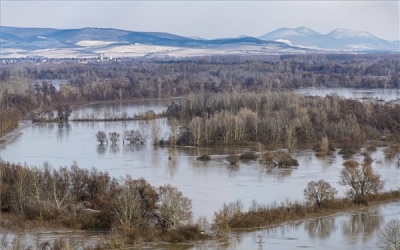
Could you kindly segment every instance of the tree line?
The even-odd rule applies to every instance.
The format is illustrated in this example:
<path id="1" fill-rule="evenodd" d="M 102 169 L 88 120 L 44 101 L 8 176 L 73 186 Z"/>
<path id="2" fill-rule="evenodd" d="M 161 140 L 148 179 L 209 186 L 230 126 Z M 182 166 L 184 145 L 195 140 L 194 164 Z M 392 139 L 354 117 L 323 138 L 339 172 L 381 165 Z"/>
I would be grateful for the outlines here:
<path id="1" fill-rule="evenodd" d="M 271 92 L 257 93 L 241 91 L 228 93 L 189 95 L 173 102 L 167 109 L 167 113 L 170 117 L 185 118 L 191 120 L 181 133 L 177 143 L 193 145 L 205 145 L 242 143 L 247 141 L 258 142 L 265 144 L 282 144 L 290 151 L 299 143 L 317 143 L 323 139 L 328 140 L 325 147 L 329 146 L 329 142 L 335 142 L 343 147 L 356 148 L 364 145 L 367 140 L 380 140 L 382 136 L 395 142 L 400 140 L 400 105 L 393 103 L 382 103 L 371 101 L 362 101 L 341 98 L 335 95 L 320 97 L 284 92 Z"/>

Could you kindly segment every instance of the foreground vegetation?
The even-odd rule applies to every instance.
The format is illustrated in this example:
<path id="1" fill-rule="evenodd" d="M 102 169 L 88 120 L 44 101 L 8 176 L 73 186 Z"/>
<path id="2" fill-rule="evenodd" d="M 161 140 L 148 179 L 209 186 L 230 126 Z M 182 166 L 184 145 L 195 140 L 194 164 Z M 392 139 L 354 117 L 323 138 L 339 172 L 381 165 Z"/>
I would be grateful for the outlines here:
<path id="1" fill-rule="evenodd" d="M 94 167 L 90 170 L 83 169 L 76 165 L 54 169 L 46 163 L 41 167 L 28 167 L 24 165 L 0 161 L 0 194 L 1 214 L 8 219 L 0 219 L 0 227 L 18 231 L 23 228 L 42 226 L 65 227 L 73 229 L 94 230 L 110 232 L 108 241 L 102 241 L 109 248 L 118 248 L 124 244 L 133 245 L 146 241 L 156 241 L 181 242 L 203 240 L 223 235 L 231 228 L 256 228 L 274 225 L 284 222 L 332 214 L 345 210 L 363 207 L 371 203 L 387 202 L 400 199 L 400 190 L 382 192 L 384 183 L 371 166 L 371 162 L 367 155 L 362 163 L 351 160 L 346 161 L 340 174 L 340 183 L 349 188 L 344 198 L 337 197 L 337 190 L 324 180 L 310 181 L 304 191 L 305 202 L 287 201 L 280 204 L 262 205 L 254 201 L 246 212 L 241 201 L 224 204 L 221 209 L 214 213 L 211 224 L 203 216 L 193 223 L 191 200 L 183 195 L 177 188 L 167 185 L 156 188 L 152 186 L 143 179 L 134 179 L 129 176 L 118 179 L 110 177 L 107 172 L 98 172 Z M 61 241 L 57 243 L 68 244 Z"/>
<path id="2" fill-rule="evenodd" d="M 0 197 L 2 213 L 11 213 L 23 216 L 26 220 L 49 221 L 74 229 L 95 230 L 120 230 L 127 238 L 128 242 L 134 243 L 141 240 L 150 241 L 164 239 L 170 241 L 195 240 L 204 238 L 199 225 L 188 223 L 192 221 L 191 200 L 183 196 L 177 188 L 167 185 L 156 188 L 147 183 L 144 179 L 133 179 L 129 176 L 119 179 L 112 178 L 106 172 L 99 172 L 95 169 L 88 170 L 80 168 L 75 164 L 68 168 L 64 167 L 55 170 L 47 164 L 40 168 L 36 167 L 30 168 L 24 165 L 0 162 Z M 184 228 L 185 234 L 175 233 L 180 232 Z M 1 219 L 0 223 L 5 223 Z"/>

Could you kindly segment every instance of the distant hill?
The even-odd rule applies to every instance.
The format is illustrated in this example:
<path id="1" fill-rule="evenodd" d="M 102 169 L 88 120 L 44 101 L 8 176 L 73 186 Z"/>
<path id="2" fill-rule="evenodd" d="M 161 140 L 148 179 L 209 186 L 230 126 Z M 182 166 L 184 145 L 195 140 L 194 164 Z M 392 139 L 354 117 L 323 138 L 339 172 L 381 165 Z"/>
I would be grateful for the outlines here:
<path id="1" fill-rule="evenodd" d="M 55 57 L 96 57 L 100 54 L 105 54 L 116 57 L 127 56 L 145 56 L 149 57 L 166 56 L 190 56 L 236 54 L 254 55 L 300 53 L 322 53 L 326 50 L 333 51 L 367 51 L 371 52 L 378 51 L 399 51 L 399 44 L 395 42 L 390 42 L 376 37 L 366 32 L 337 29 L 326 35 L 321 34 L 309 28 L 301 27 L 295 29 L 281 28 L 257 38 L 244 35 L 236 38 L 226 38 L 206 40 L 195 37 L 190 38 L 168 33 L 158 32 L 141 32 L 107 28 L 56 29 L 50 28 L 27 28 L 0 26 L 0 57 L 27 57 L 32 56 Z"/>
<path id="2" fill-rule="evenodd" d="M 315 31 L 306 27 L 299 27 L 294 29 L 286 28 L 281 28 L 268 33 L 259 37 L 261 40 L 272 40 L 285 42 L 291 45 L 324 50 L 325 49 L 330 50 L 353 51 L 399 51 L 399 49 L 395 42 L 391 42 L 374 36 L 367 32 L 363 31 L 357 31 L 345 29 L 336 29 L 325 35 Z"/>

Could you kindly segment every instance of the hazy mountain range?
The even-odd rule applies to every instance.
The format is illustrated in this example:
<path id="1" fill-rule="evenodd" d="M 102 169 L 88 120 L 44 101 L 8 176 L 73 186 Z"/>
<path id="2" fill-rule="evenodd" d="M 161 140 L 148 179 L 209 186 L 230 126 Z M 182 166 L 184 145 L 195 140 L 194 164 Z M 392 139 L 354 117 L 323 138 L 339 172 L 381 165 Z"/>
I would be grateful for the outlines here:
<path id="1" fill-rule="evenodd" d="M 33 56 L 56 57 L 95 57 L 101 54 L 114 57 L 125 56 L 145 56 L 149 57 L 176 56 L 174 57 L 225 54 L 246 54 L 250 55 L 265 54 L 305 53 L 341 52 L 366 52 L 370 53 L 379 52 L 399 52 L 399 41 L 388 41 L 376 37 L 366 32 L 341 29 L 337 29 L 325 35 L 305 27 L 301 27 L 293 29 L 285 28 L 278 29 L 259 37 L 242 36 L 235 38 L 225 38 L 208 40 L 197 37 L 185 37 L 169 33 L 155 32 L 139 32 L 107 28 L 58 29 L 46 28 L 24 28 L 0 26 L 0 57 L 4 58 L 11 57 L 28 57 Z"/>

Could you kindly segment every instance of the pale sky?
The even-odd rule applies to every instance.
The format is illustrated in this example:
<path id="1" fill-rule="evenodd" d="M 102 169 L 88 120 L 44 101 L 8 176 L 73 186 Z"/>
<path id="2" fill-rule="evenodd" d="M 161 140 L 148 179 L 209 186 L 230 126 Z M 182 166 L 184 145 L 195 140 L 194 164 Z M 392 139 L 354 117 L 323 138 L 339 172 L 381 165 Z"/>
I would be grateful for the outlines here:
<path id="1" fill-rule="evenodd" d="M 305 26 L 323 34 L 327 34 L 336 28 L 349 29 L 368 32 L 376 36 L 390 41 L 399 40 L 399 17 L 400 7 L 398 0 L 388 1 L 298 1 L 200 1 L 196 0 L 178 1 L 81 1 L 74 0 L 68 1 L 0 0 L 1 17 L 0 22 L 1 26 L 35 27 L 68 28 L 98 27 L 123 29 L 137 31 L 149 31 L 166 32 L 184 36 L 198 36 L 207 39 L 225 37 L 234 37 L 245 35 L 257 37 L 282 27 L 295 28 L 301 26 Z"/>

